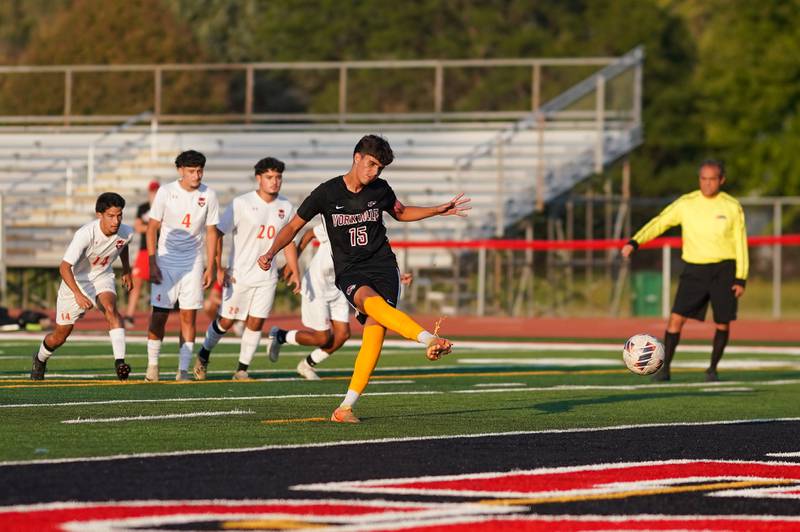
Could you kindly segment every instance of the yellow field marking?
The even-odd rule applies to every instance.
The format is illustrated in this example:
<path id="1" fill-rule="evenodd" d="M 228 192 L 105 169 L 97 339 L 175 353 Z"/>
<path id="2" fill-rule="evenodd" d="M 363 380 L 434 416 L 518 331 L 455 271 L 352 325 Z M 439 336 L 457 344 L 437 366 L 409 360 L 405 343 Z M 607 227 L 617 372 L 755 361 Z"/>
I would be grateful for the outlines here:
<path id="1" fill-rule="evenodd" d="M 313 523 L 299 520 L 277 519 L 271 520 L 268 519 L 264 520 L 227 521 L 221 523 L 222 529 L 235 530 L 286 530 L 316 528 L 327 528 L 329 525 L 325 523 Z"/>
<path id="2" fill-rule="evenodd" d="M 557 497 L 522 498 L 508 499 L 490 499 L 478 501 L 482 504 L 495 505 L 540 504 L 587 501 L 592 500 L 619 499 L 638 496 L 648 496 L 675 493 L 680 493 L 702 491 L 711 491 L 759 486 L 781 485 L 794 484 L 795 480 L 765 480 L 763 481 L 745 481 L 723 482 L 695 485 L 657 488 L 610 493 L 586 495 L 576 495 Z"/>
<path id="3" fill-rule="evenodd" d="M 294 423 L 317 422 L 321 422 L 328 421 L 328 418 L 322 417 L 312 417 L 310 418 L 299 418 L 281 419 L 265 420 L 261 422 L 264 424 L 283 424 Z"/>

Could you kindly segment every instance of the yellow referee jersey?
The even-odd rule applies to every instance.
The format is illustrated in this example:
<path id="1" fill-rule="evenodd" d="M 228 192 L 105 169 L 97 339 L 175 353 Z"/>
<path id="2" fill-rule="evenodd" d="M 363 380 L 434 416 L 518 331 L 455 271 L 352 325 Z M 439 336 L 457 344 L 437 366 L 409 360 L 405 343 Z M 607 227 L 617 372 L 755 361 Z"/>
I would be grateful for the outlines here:
<path id="1" fill-rule="evenodd" d="M 682 257 L 685 262 L 697 264 L 708 264 L 732 259 L 736 261 L 736 279 L 746 280 L 749 272 L 749 262 L 746 229 L 743 211 L 739 202 L 727 193 L 721 191 L 713 198 L 704 197 L 700 189 L 682 196 L 665 208 L 637 232 L 632 239 L 638 244 L 643 244 L 659 236 L 668 229 L 681 224 L 683 242 Z"/>

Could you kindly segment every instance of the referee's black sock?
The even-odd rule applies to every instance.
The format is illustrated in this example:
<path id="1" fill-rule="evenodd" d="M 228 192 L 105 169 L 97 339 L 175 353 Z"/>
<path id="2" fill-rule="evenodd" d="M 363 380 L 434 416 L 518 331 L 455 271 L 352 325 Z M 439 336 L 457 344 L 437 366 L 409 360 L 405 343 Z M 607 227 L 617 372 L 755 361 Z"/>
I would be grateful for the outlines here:
<path id="1" fill-rule="evenodd" d="M 249 364 L 245 364 L 241 362 L 238 363 L 237 371 L 247 371 L 249 367 Z"/>
<path id="2" fill-rule="evenodd" d="M 664 339 L 665 359 L 664 366 L 662 370 L 663 371 L 669 372 L 671 363 L 680 340 L 680 332 L 676 333 L 672 333 L 668 331 L 665 331 Z"/>
<path id="3" fill-rule="evenodd" d="M 723 330 L 717 329 L 714 336 L 711 358 L 711 362 L 709 368 L 712 372 L 717 370 L 717 366 L 722 357 L 729 338 L 729 330 Z"/>

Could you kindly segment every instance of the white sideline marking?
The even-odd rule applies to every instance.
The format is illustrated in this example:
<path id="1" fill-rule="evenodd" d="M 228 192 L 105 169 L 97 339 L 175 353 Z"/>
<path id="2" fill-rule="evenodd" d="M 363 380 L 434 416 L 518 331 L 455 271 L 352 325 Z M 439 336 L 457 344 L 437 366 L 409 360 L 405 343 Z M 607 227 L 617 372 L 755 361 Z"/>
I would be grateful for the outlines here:
<path id="1" fill-rule="evenodd" d="M 621 358 L 576 358 L 572 359 L 558 358 L 471 358 L 457 359 L 457 364 L 472 365 L 508 365 L 546 367 L 596 367 L 619 366 L 621 362 Z M 738 360 L 725 360 L 724 369 L 731 369 L 786 368 L 800 369 L 800 363 L 789 360 L 764 360 L 750 359 Z M 684 368 L 703 369 L 708 366 L 708 361 L 673 361 L 672 367 Z"/>
<path id="2" fill-rule="evenodd" d="M 745 387 L 719 387 L 715 388 L 703 388 L 699 391 L 704 392 L 748 392 L 753 391 L 753 388 Z"/>
<path id="3" fill-rule="evenodd" d="M 552 342 L 548 341 L 526 342 L 467 341 L 456 340 L 455 345 L 458 350 L 471 349 L 490 351 L 515 350 L 534 351 L 585 351 L 594 352 L 598 351 L 621 352 L 623 342 L 607 343 Z M 728 345 L 725 351 L 727 353 L 800 355 L 800 346 L 750 346 Z M 677 348 L 677 353 L 699 353 L 706 354 L 710 353 L 711 344 L 682 344 Z M 384 347 L 407 349 L 422 349 L 419 343 L 407 340 L 390 339 L 384 342 Z M 41 333 L 2 333 L 0 339 L 41 341 Z M 109 342 L 108 335 L 72 335 L 70 345 L 76 345 L 76 342 Z M 126 336 L 126 343 L 146 344 L 146 336 Z M 225 344 L 240 344 L 240 337 L 223 337 L 219 342 Z M 347 347 L 359 347 L 361 343 L 360 339 L 349 339 L 343 346 Z M 177 342 L 177 337 L 168 337 L 167 342 Z"/>
<path id="4" fill-rule="evenodd" d="M 376 380 L 369 383 L 372 385 L 376 385 L 395 384 L 411 384 L 416 382 L 413 380 Z"/>
<path id="5" fill-rule="evenodd" d="M 535 392 L 589 391 L 607 391 L 662 390 L 689 388 L 707 388 L 711 390 L 715 385 L 711 383 L 671 383 L 631 385 L 560 385 L 545 387 L 510 387 L 454 390 L 449 392 L 435 391 L 406 391 L 369 393 L 370 396 L 438 395 L 451 393 L 460 394 Z M 7 408 L 27 408 L 121 404 L 181 402 L 199 401 L 195 396 L 186 398 L 128 399 L 93 401 L 82 401 L 54 403 L 36 403 L 0 404 L 0 409 Z M 298 394 L 282 395 L 203 397 L 202 401 L 241 401 L 327 398 L 342 398 L 342 393 L 328 393 L 326 394 Z M 800 384 L 800 379 L 788 380 L 784 379 L 769 381 L 733 381 L 716 383 L 721 388 L 715 391 L 725 391 L 725 387 L 746 385 L 775 386 Z"/>
<path id="6" fill-rule="evenodd" d="M 210 401 L 241 401 L 264 400 L 330 398 L 341 398 L 343 393 L 329 393 L 325 394 L 302 394 L 255 396 L 241 396 L 205 397 L 199 398 L 195 397 L 177 398 L 116 400 L 92 401 L 81 402 L 43 403 L 8 404 L 1 404 L 0 408 L 26 408 L 72 406 L 106 405 L 113 404 L 156 403 Z M 435 395 L 445 393 L 437 391 L 411 391 L 407 392 L 386 392 L 370 393 L 371 396 L 429 395 Z"/>
<path id="7" fill-rule="evenodd" d="M 527 385 L 524 383 L 515 383 L 483 383 L 475 384 L 474 387 L 481 388 L 486 388 L 515 387 L 523 387 Z"/>
<path id="8" fill-rule="evenodd" d="M 469 439 L 529 435 L 582 433 L 668 427 L 685 427 L 784 422 L 800 422 L 800 417 L 789 418 L 767 418 L 745 419 L 721 421 L 660 423 L 565 429 L 550 429 L 531 431 L 518 431 L 469 434 L 388 438 L 296 444 L 282 444 L 243 448 L 229 448 L 194 450 L 188 450 L 86 457 L 36 460 L 21 460 L 0 462 L 0 467 L 27 465 L 49 465 L 53 464 L 91 462 L 177 456 L 257 452 L 275 450 L 354 446 L 367 444 L 398 443 L 452 439 Z"/>
<path id="9" fill-rule="evenodd" d="M 783 452 L 781 453 L 767 453 L 766 456 L 781 458 L 796 458 L 800 457 L 800 452 Z"/>
<path id="10" fill-rule="evenodd" d="M 201 417 L 208 417 L 234 415 L 241 415 L 254 414 L 255 412 L 251 410 L 240 410 L 236 409 L 229 411 L 215 411 L 199 412 L 179 414 L 173 414 L 125 417 L 103 418 L 80 418 L 61 421 L 62 424 L 106 423 L 132 421 L 142 421 L 166 419 L 177 419 Z"/>

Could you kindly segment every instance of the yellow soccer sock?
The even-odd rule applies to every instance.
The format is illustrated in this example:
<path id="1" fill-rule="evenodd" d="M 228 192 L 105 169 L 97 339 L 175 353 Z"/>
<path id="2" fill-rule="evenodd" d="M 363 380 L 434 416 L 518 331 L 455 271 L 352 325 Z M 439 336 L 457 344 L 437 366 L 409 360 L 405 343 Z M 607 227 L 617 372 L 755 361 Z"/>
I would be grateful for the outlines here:
<path id="1" fill-rule="evenodd" d="M 403 312 L 391 306 L 381 296 L 373 296 L 365 299 L 364 304 L 364 309 L 367 315 L 372 318 L 384 327 L 398 333 L 404 337 L 414 341 L 418 341 L 419 334 L 425 330 L 409 316 Z"/>
<path id="2" fill-rule="evenodd" d="M 380 355 L 385 334 L 385 328 L 379 325 L 369 325 L 364 328 L 362 339 L 362 344 L 356 359 L 353 374 L 350 382 L 349 389 L 359 394 L 363 393 L 376 366 Z"/>

